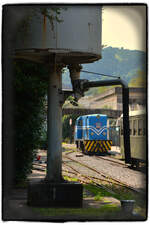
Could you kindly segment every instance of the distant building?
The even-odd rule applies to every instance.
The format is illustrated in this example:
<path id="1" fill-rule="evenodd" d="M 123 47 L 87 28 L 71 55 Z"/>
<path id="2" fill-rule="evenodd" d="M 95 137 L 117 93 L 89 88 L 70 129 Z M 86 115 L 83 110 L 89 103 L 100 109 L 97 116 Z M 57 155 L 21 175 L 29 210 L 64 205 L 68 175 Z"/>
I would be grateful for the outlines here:
<path id="1" fill-rule="evenodd" d="M 89 98 L 88 103 L 88 107 L 91 108 L 102 108 L 118 110 L 122 110 L 122 88 L 120 87 L 114 87 L 100 94 L 96 97 L 92 98 Z M 146 102 L 146 89 L 144 88 L 132 87 L 130 88 L 129 89 L 129 104 L 130 110 L 137 110 L 145 108 Z M 86 98 L 86 97 L 82 99 L 81 99 L 80 103 L 83 104 L 84 104 L 84 100 L 87 107 Z"/>

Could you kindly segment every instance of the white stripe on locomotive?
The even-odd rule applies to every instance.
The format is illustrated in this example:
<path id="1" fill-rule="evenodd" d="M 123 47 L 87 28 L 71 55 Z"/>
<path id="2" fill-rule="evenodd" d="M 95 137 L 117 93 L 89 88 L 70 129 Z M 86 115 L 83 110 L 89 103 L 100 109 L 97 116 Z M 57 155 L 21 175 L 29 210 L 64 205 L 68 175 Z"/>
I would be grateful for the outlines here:
<path id="1" fill-rule="evenodd" d="M 98 130 L 96 128 L 92 126 L 77 126 L 77 129 L 87 129 L 91 130 L 98 135 L 100 135 L 103 131 L 109 129 L 105 126 Z"/>

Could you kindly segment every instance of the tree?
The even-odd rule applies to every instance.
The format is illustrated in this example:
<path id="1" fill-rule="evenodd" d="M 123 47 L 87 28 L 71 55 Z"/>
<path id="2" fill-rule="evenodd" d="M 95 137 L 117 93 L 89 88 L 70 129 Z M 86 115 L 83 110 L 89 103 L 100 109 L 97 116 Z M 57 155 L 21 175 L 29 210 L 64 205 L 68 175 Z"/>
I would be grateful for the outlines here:
<path id="1" fill-rule="evenodd" d="M 137 71 L 137 76 L 135 78 L 131 79 L 131 81 L 129 83 L 129 87 L 146 87 L 146 73 L 144 71 L 140 70 Z"/>
<path id="2" fill-rule="evenodd" d="M 47 84 L 46 80 L 48 79 L 48 73 L 45 68 L 45 67 L 34 63 L 28 62 L 18 61 L 14 63 L 14 67 L 15 75 L 14 79 L 15 101 L 14 121 L 15 123 L 14 135 L 15 143 L 15 183 L 18 183 L 26 179 L 26 177 L 31 170 L 32 166 L 33 159 L 37 149 L 40 147 L 42 134 L 43 130 L 43 124 L 46 119 L 45 102 L 46 101 L 45 96 L 47 92 Z"/>

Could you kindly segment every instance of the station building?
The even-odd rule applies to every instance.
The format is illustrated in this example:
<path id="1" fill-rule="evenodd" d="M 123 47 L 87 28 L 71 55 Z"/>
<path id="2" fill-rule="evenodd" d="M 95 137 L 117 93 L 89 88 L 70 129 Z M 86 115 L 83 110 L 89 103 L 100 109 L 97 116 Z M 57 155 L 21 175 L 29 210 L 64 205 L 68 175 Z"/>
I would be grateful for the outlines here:
<path id="1" fill-rule="evenodd" d="M 116 87 L 109 89 L 106 91 L 93 98 L 90 98 L 88 102 L 88 107 L 91 108 L 103 108 L 107 109 L 120 110 L 122 111 L 122 88 L 120 87 Z M 145 108 L 146 102 L 146 89 L 141 87 L 130 87 L 129 90 L 129 106 L 130 110 L 139 110 Z M 80 103 L 82 104 L 82 103 L 86 100 L 82 98 Z"/>

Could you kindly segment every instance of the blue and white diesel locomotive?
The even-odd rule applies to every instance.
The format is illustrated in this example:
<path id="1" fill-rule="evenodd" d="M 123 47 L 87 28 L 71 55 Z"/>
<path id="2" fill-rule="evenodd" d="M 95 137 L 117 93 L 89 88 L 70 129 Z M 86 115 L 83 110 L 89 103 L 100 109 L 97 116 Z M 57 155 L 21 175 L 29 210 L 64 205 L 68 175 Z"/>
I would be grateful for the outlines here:
<path id="1" fill-rule="evenodd" d="M 75 142 L 77 146 L 77 148 L 81 149 L 83 153 L 91 155 L 97 154 L 95 155 L 100 155 L 100 154 L 109 152 L 111 149 L 112 141 L 108 139 L 107 120 L 107 115 L 97 114 L 93 114 L 89 115 L 86 115 L 78 117 L 75 124 Z"/>

